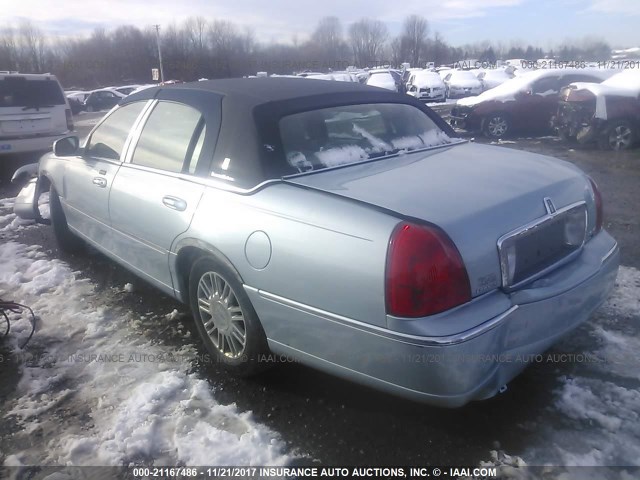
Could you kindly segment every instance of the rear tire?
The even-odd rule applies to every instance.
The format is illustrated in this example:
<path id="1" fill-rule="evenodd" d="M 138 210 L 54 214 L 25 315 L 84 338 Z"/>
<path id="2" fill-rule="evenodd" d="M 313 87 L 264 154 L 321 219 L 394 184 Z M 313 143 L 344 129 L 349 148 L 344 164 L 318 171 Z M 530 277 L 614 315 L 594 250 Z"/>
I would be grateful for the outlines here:
<path id="1" fill-rule="evenodd" d="M 632 147 L 636 139 L 636 134 L 630 122 L 623 120 L 616 121 L 613 121 L 605 130 L 598 140 L 599 147 L 604 150 L 626 150 Z"/>
<path id="2" fill-rule="evenodd" d="M 238 275 L 226 264 L 212 257 L 202 257 L 193 264 L 189 277 L 189 302 L 196 327 L 208 351 L 234 375 L 244 377 L 254 375 L 264 370 L 269 362 L 264 359 L 269 353 L 266 336 L 254 309 Z"/>
<path id="3" fill-rule="evenodd" d="M 84 247 L 84 242 L 70 230 L 58 195 L 52 184 L 50 190 L 50 219 L 57 245 L 62 252 L 71 254 L 80 252 Z"/>

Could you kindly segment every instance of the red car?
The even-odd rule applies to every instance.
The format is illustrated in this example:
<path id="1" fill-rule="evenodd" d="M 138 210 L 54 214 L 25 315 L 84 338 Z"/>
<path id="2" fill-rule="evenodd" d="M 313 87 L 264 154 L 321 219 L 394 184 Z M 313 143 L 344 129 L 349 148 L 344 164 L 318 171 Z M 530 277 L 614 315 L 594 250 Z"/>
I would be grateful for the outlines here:
<path id="1" fill-rule="evenodd" d="M 550 129 L 552 117 L 557 113 L 561 87 L 577 82 L 588 82 L 599 83 L 613 75 L 611 70 L 562 69 L 546 69 L 529 72 L 508 81 L 475 97 L 460 99 L 452 109 L 450 121 L 452 126 L 470 131 L 480 131 L 491 138 L 501 138 L 516 131 L 538 132 Z"/>

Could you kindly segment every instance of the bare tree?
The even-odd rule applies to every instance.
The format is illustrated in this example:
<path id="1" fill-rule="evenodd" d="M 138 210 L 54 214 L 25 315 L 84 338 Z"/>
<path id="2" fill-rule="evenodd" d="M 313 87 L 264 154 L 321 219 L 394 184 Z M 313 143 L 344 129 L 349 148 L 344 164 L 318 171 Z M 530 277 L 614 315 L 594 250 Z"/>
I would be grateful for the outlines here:
<path id="1" fill-rule="evenodd" d="M 310 45 L 313 54 L 323 63 L 335 69 L 339 61 L 346 61 L 347 53 L 347 47 L 343 37 L 343 31 L 342 26 L 338 18 L 334 16 L 329 16 L 321 19 L 315 29 L 311 36 Z"/>
<path id="2" fill-rule="evenodd" d="M 364 18 L 350 25 L 349 32 L 349 37 L 355 60 L 357 64 L 363 67 L 368 66 L 373 66 L 373 64 L 380 61 L 379 55 L 382 53 L 383 48 L 388 36 L 388 32 L 384 23 L 378 20 L 373 20 Z"/>
<path id="3" fill-rule="evenodd" d="M 403 53 L 407 55 L 406 59 L 410 62 L 412 66 L 417 66 L 424 60 L 423 55 L 425 41 L 428 34 L 428 23 L 426 19 L 417 15 L 411 15 L 405 19 L 401 41 Z"/>
<path id="4" fill-rule="evenodd" d="M 17 53 L 17 48 L 15 38 L 15 34 L 13 28 L 8 27 L 1 30 L 0 33 L 0 70 L 18 70 Z"/>
<path id="5" fill-rule="evenodd" d="M 188 18 L 185 22 L 184 27 L 186 37 L 189 43 L 196 51 L 201 52 L 206 48 L 207 38 L 207 20 L 200 16 Z"/>
<path id="6" fill-rule="evenodd" d="M 209 32 L 209 40 L 216 67 L 215 76 L 231 76 L 232 67 L 232 63 L 234 52 L 240 42 L 237 30 L 234 24 L 228 21 L 220 20 L 216 20 L 210 25 Z"/>
<path id="7" fill-rule="evenodd" d="M 42 73 L 44 67 L 45 47 L 45 39 L 41 30 L 34 26 L 29 20 L 25 20 L 20 23 L 18 31 L 18 50 L 20 55 L 19 60 L 19 66 L 21 70 L 26 70 L 35 73 Z"/>

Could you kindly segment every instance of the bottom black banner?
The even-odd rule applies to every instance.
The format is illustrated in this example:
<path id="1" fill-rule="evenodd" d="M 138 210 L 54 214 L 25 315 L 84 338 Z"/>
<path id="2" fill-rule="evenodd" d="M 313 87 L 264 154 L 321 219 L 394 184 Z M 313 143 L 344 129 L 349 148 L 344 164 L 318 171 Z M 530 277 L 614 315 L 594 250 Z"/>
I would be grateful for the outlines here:
<path id="1" fill-rule="evenodd" d="M 386 467 L 344 466 L 204 466 L 197 467 L 177 466 L 146 466 L 112 467 L 85 466 L 81 467 L 43 466 L 0 467 L 0 477 L 15 480 L 75 480 L 140 479 L 241 479 L 254 480 L 319 478 L 338 479 L 366 478 L 371 479 L 462 479 L 476 480 L 497 479 L 532 480 L 599 480 L 636 479 L 640 478 L 640 466 L 622 467 L 571 467 L 551 466 L 539 467 L 533 466 L 519 467 L 503 466 L 391 466 Z"/>

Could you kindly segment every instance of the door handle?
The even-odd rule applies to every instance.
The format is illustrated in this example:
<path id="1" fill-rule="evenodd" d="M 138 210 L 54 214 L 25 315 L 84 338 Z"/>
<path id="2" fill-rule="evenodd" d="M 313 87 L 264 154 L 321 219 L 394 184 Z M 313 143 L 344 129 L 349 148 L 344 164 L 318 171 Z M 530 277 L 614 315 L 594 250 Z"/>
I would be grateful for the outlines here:
<path id="1" fill-rule="evenodd" d="M 163 204 L 169 208 L 180 211 L 184 211 L 187 207 L 187 202 L 182 199 L 176 197 L 170 196 L 164 196 L 162 199 Z"/>
<path id="2" fill-rule="evenodd" d="M 101 188 L 105 188 L 107 185 L 107 181 L 105 178 L 101 177 L 94 177 L 92 181 L 93 184 Z"/>

